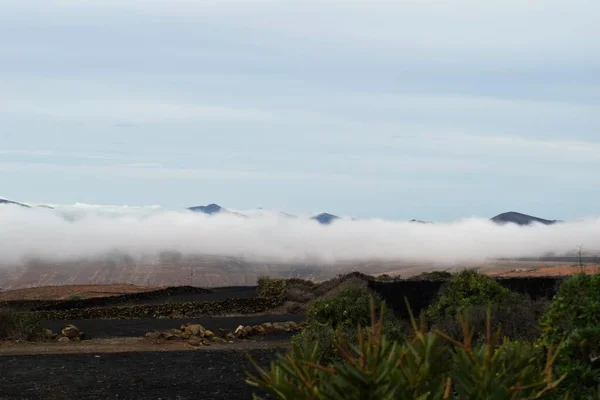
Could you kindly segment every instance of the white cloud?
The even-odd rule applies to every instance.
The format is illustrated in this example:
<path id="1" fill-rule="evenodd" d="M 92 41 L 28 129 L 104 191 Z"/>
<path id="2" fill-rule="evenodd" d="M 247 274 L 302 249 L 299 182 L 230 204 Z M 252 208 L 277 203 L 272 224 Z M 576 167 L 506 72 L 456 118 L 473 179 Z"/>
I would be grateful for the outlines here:
<path id="1" fill-rule="evenodd" d="M 10 206 L 0 207 L 0 261 L 5 265 L 16 262 L 24 257 L 38 257 L 50 259 L 68 259 L 97 256 L 115 250 L 127 252 L 133 255 L 154 255 L 162 251 L 177 251 L 187 254 L 238 256 L 254 259 L 285 261 L 316 260 L 321 262 L 374 260 L 402 260 L 444 263 L 479 262 L 489 258 L 539 256 L 547 252 L 566 253 L 581 245 L 588 254 L 600 251 L 600 246 L 595 238 L 600 234 L 600 219 L 546 226 L 498 226 L 486 220 L 471 219 L 439 224 L 427 225 L 379 220 L 340 220 L 328 226 L 323 226 L 305 217 L 290 219 L 275 213 L 254 214 L 252 218 L 244 219 L 228 214 L 210 217 L 200 213 L 167 211 L 159 208 L 78 206 L 56 210 L 26 209 Z M 63 219 L 70 213 L 78 217 L 73 221 Z"/>

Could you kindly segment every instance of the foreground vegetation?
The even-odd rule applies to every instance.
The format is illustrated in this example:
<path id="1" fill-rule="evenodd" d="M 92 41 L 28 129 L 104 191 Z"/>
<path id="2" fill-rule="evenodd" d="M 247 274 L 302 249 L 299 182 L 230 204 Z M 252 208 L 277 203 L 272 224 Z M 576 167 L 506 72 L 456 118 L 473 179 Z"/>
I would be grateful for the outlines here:
<path id="1" fill-rule="evenodd" d="M 384 301 L 364 286 L 346 287 L 334 295 L 309 302 L 306 313 L 309 327 L 294 337 L 291 349 L 283 356 L 278 357 L 266 371 L 258 367 L 249 376 L 248 383 L 280 399 L 423 399 L 600 399 L 600 275 L 576 275 L 565 280 L 552 300 L 533 300 L 507 289 L 491 278 L 468 270 L 449 278 L 439 291 L 437 299 L 419 315 L 419 323 L 411 316 L 410 321 L 400 320 L 387 310 Z"/>

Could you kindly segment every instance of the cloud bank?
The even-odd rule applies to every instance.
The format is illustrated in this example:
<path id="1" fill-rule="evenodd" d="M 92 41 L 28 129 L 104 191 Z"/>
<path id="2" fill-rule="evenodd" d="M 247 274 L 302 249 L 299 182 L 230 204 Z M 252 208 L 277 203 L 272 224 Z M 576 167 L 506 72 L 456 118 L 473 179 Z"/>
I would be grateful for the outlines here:
<path id="1" fill-rule="evenodd" d="M 550 252 L 560 255 L 571 252 L 580 246 L 589 254 L 600 253 L 600 218 L 590 218 L 577 222 L 569 222 L 549 226 L 535 225 L 524 227 L 513 225 L 497 225 L 485 219 L 471 218 L 448 223 L 424 224 L 374 219 L 366 220 L 353 220 L 345 217 L 325 227 L 305 216 L 290 218 L 279 212 L 264 210 L 247 213 L 249 219 L 230 214 L 209 216 L 201 213 L 166 210 L 156 206 L 144 207 L 100 207 L 80 204 L 72 207 L 58 207 L 54 209 L 27 209 L 16 206 L 0 206 L 0 265 L 9 266 L 27 259 L 69 260 L 99 256 L 116 251 L 127 253 L 133 256 L 157 255 L 162 252 L 174 251 L 187 255 L 233 256 L 255 261 L 331 263 L 353 261 L 396 261 L 429 262 L 438 264 L 483 261 L 487 259 L 542 256 Z"/>

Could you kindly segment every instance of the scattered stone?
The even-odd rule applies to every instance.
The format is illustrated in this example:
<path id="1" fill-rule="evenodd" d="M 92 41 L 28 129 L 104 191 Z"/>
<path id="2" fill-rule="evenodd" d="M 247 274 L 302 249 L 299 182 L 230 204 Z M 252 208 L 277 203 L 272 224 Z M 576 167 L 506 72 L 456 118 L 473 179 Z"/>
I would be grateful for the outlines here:
<path id="1" fill-rule="evenodd" d="M 72 325 L 68 325 L 64 328 L 63 328 L 61 332 L 63 336 L 69 338 L 70 340 L 79 339 L 82 334 L 82 333 L 76 326 Z"/>
<path id="2" fill-rule="evenodd" d="M 262 328 L 264 329 L 266 333 L 270 333 L 276 330 L 272 323 L 268 322 L 263 324 L 262 323 Z"/>
<path id="3" fill-rule="evenodd" d="M 203 336 L 205 331 L 204 327 L 203 326 L 198 324 L 193 324 L 195 325 L 191 325 L 185 326 L 184 331 L 186 333 L 189 335 L 194 336 Z"/>
<path id="4" fill-rule="evenodd" d="M 214 338 L 215 336 L 215 335 L 212 331 L 208 330 L 205 330 L 204 333 L 204 337 L 208 339 Z"/>
<path id="5" fill-rule="evenodd" d="M 69 341 L 71 340 L 67 337 L 63 336 L 58 339 L 58 342 L 63 343 L 71 342 Z"/>
<path id="6" fill-rule="evenodd" d="M 152 340 L 158 340 L 162 338 L 162 333 L 160 332 L 147 332 L 145 335 L 146 338 Z"/>
<path id="7" fill-rule="evenodd" d="M 240 325 L 239 325 L 234 332 L 235 337 L 240 337 L 242 338 L 246 336 L 246 331 L 244 326 Z"/>
<path id="8" fill-rule="evenodd" d="M 188 342 L 189 345 L 195 347 L 199 347 L 203 344 L 202 343 L 200 340 L 196 339 L 190 339 Z"/>
<path id="9" fill-rule="evenodd" d="M 212 340 L 214 343 L 222 344 L 227 343 L 227 340 L 219 337 L 213 337 Z"/>
<path id="10" fill-rule="evenodd" d="M 229 332 L 226 336 L 226 339 L 231 342 L 236 339 L 236 336 L 234 334 L 230 333 Z"/>
<path id="11" fill-rule="evenodd" d="M 48 340 L 51 340 L 56 338 L 58 336 L 52 332 L 53 331 L 49 329 L 45 329 L 44 332 L 44 338 Z"/>
<path id="12" fill-rule="evenodd" d="M 254 327 L 253 331 L 255 332 L 253 333 L 260 335 L 264 335 L 266 333 L 266 329 L 262 326 L 261 325 Z"/>

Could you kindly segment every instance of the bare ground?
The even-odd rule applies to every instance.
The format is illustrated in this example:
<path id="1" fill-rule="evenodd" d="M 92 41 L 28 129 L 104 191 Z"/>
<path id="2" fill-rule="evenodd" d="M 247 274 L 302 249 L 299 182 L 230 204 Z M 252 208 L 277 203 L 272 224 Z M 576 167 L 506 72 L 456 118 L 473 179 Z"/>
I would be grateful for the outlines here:
<path id="1" fill-rule="evenodd" d="M 124 284 L 113 284 L 109 285 L 72 285 L 50 286 L 26 288 L 0 292 L 0 301 L 27 300 L 61 300 L 72 296 L 76 296 L 82 298 L 102 297 L 136 293 L 150 291 L 160 289 L 157 287 L 146 287 Z"/>
<path id="2" fill-rule="evenodd" d="M 203 399 L 226 400 L 251 399 L 256 390 L 245 383 L 246 371 L 252 370 L 248 355 L 261 366 L 267 366 L 277 352 L 284 352 L 284 347 L 251 348 L 247 349 L 220 349 L 214 348 L 189 351 L 134 351 L 101 353 L 97 351 L 81 354 L 41 354 L 21 356 L 7 355 L 0 356 L 0 400 L 68 400 L 75 399 L 82 400 L 129 399 L 134 400 L 157 399 Z"/>

